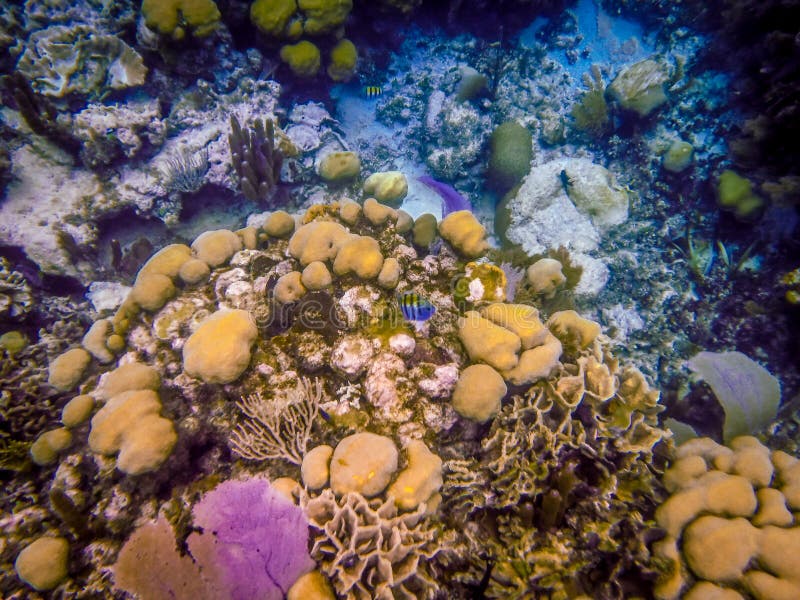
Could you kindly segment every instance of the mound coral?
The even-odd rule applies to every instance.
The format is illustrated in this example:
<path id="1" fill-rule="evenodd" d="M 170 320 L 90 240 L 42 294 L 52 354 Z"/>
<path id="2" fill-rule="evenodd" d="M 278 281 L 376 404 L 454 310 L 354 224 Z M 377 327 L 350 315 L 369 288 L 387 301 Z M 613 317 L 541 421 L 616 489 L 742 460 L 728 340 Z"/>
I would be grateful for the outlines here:
<path id="1" fill-rule="evenodd" d="M 339 82 L 348 81 L 354 76 L 356 70 L 358 57 L 355 45 L 349 39 L 342 39 L 335 45 L 330 54 L 330 63 L 327 69 L 327 73 L 332 80 Z"/>
<path id="2" fill-rule="evenodd" d="M 608 87 L 608 93 L 625 109 L 636 112 L 639 116 L 646 116 L 668 100 L 664 86 L 671 80 L 664 64 L 651 59 L 647 59 L 628 66 L 622 69 Z"/>
<path id="3" fill-rule="evenodd" d="M 800 528 L 796 527 L 792 511 L 798 509 L 799 460 L 780 451 L 771 452 L 754 437 L 741 436 L 731 440 L 729 447 L 720 445 L 708 438 L 697 438 L 677 447 L 674 462 L 664 474 L 664 483 L 672 495 L 657 509 L 656 520 L 667 532 L 667 537 L 654 545 L 655 554 L 669 565 L 668 571 L 660 578 L 654 592 L 659 600 L 695 597 L 708 590 L 738 598 L 792 598 L 800 594 L 796 548 L 800 547 Z"/>
<path id="4" fill-rule="evenodd" d="M 218 26 L 221 14 L 213 0 L 143 0 L 142 7 L 142 14 L 148 27 L 161 34 L 170 36 L 177 41 L 184 38 L 188 32 L 198 37 L 206 36 L 213 32 Z"/>
<path id="5" fill-rule="evenodd" d="M 39 538 L 25 548 L 18 556 L 15 562 L 14 567 L 18 575 L 27 583 L 36 590 L 41 591 L 51 590 L 67 577 L 67 562 L 69 550 L 69 544 L 65 538 L 44 536 Z"/>
<path id="6" fill-rule="evenodd" d="M 296 44 L 283 46 L 280 51 L 280 57 L 288 65 L 295 75 L 302 77 L 312 77 L 317 74 L 321 66 L 321 57 L 319 49 L 316 45 L 307 40 L 302 40 Z"/>
<path id="7" fill-rule="evenodd" d="M 515 121 L 509 121 L 498 126 L 493 132 L 491 138 L 491 149 L 488 170 L 490 181 L 503 192 L 507 191 L 516 185 L 530 171 L 530 163 L 533 157 L 531 134 L 526 128 Z"/>

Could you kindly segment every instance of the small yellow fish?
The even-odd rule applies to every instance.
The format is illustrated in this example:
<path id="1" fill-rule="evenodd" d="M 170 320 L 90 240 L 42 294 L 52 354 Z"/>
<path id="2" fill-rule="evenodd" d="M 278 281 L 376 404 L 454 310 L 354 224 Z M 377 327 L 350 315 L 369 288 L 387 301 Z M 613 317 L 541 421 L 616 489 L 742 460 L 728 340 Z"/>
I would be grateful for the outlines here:
<path id="1" fill-rule="evenodd" d="M 368 98 L 372 99 L 382 95 L 383 91 L 380 86 L 364 86 L 364 95 Z"/>

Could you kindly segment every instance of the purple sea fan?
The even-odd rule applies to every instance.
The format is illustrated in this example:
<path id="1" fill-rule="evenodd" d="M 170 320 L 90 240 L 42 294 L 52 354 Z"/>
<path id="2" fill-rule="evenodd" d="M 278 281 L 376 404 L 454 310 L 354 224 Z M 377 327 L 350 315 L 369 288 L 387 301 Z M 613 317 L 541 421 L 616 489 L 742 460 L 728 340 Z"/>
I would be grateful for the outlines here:
<path id="1" fill-rule="evenodd" d="M 473 211 L 470 202 L 462 195 L 450 185 L 440 182 L 426 175 L 416 178 L 423 184 L 437 192 L 443 200 L 442 207 L 442 218 L 453 212 L 464 210 Z"/>
<path id="2" fill-rule="evenodd" d="M 202 567 L 205 577 L 217 582 L 228 591 L 232 600 L 282 600 L 291 585 L 302 575 L 313 569 L 315 565 L 308 552 L 308 524 L 303 510 L 271 486 L 268 480 L 260 478 L 233 480 L 224 482 L 208 493 L 194 506 L 194 524 L 202 528 L 202 533 L 192 533 L 187 540 L 190 552 Z"/>

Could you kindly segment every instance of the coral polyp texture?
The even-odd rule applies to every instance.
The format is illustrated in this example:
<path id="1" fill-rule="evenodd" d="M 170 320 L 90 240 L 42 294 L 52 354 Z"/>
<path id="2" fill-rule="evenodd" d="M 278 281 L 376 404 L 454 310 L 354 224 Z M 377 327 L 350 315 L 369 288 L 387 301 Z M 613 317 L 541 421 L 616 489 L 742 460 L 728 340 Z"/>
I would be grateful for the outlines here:
<path id="1" fill-rule="evenodd" d="M 798 217 L 796 62 L 779 60 L 796 54 L 796 7 L 786 2 L 555 1 L 145 0 L 138 2 L 0 2 L 0 65 L 4 66 L 0 172 L 0 597 L 17 599 L 410 600 L 800 599 L 800 425 Z"/>

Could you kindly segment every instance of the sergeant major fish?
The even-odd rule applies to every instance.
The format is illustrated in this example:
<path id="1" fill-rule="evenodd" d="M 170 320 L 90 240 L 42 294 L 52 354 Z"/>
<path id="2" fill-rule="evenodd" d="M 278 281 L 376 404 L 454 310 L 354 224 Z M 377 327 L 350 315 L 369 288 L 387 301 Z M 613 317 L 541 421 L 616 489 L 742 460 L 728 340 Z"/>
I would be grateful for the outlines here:
<path id="1" fill-rule="evenodd" d="M 419 322 L 423 322 L 429 319 L 435 312 L 435 308 L 432 303 L 415 292 L 407 292 L 402 294 L 397 294 L 397 300 L 401 311 L 405 319 L 409 321 Z"/>

